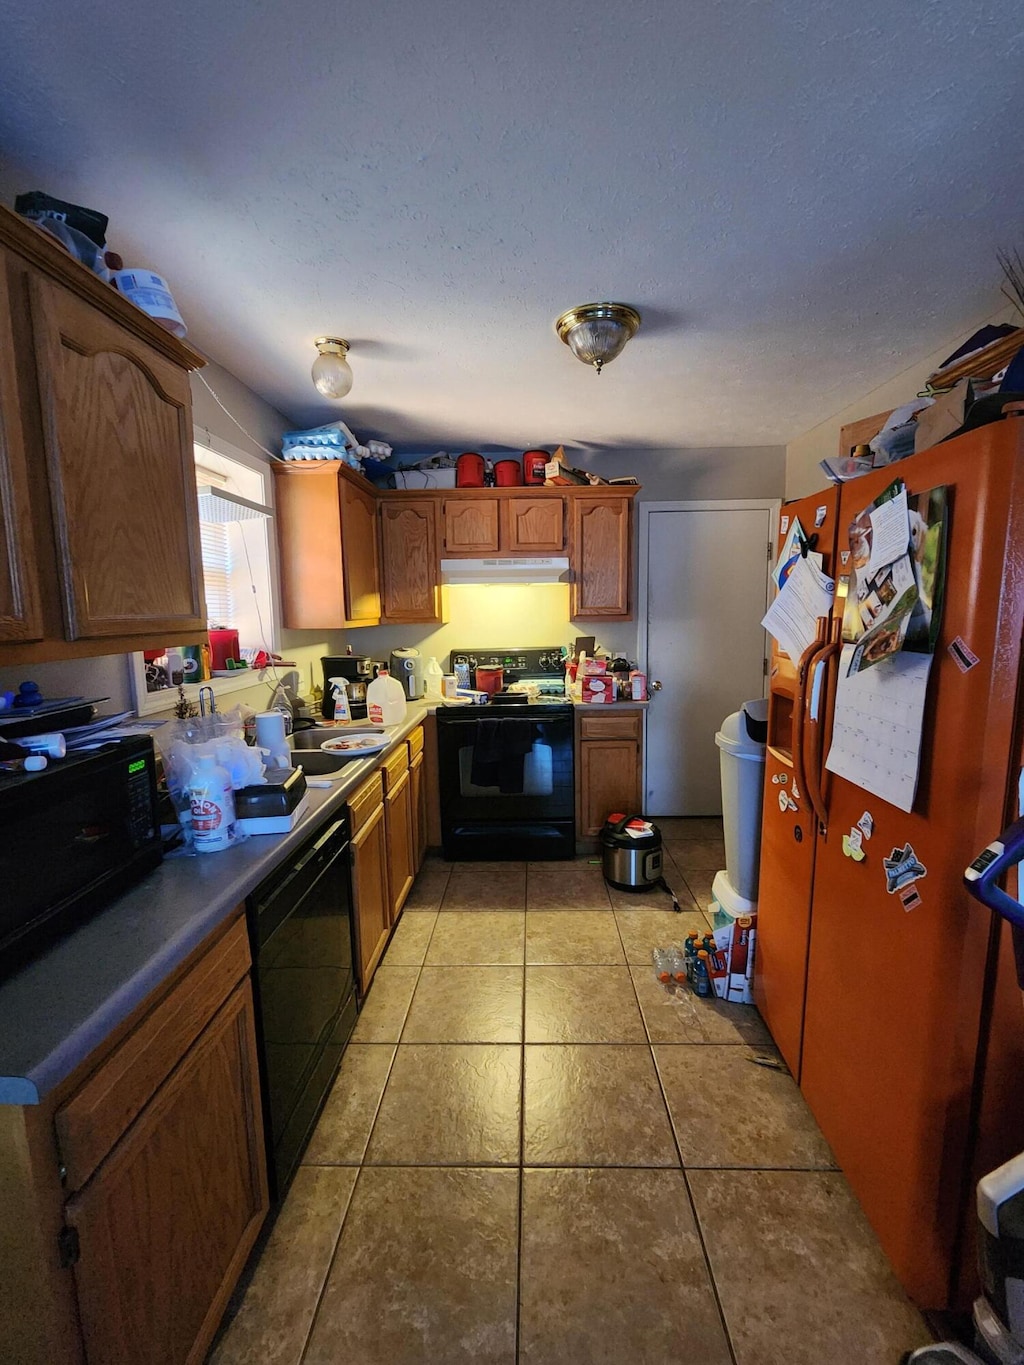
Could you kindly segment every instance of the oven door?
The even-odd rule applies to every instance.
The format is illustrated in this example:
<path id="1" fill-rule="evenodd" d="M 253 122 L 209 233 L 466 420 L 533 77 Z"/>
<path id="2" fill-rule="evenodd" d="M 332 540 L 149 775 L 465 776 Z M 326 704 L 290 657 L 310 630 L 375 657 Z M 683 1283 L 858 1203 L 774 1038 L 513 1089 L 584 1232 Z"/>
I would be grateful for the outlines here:
<path id="1" fill-rule="evenodd" d="M 451 859 L 562 858 L 574 856 L 574 807 L 573 714 L 493 716 L 438 711 L 438 747 L 441 815 L 445 856 Z"/>

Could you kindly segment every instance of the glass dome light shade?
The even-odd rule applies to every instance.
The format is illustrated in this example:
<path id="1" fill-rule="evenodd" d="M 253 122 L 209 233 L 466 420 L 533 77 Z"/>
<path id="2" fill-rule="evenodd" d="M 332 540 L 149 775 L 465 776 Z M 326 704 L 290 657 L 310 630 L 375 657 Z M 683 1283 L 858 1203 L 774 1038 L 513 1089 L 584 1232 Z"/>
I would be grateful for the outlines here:
<path id="1" fill-rule="evenodd" d="M 346 358 L 349 347 L 348 341 L 338 338 L 322 337 L 316 339 L 315 344 L 319 353 L 312 366 L 312 379 L 318 392 L 327 398 L 337 400 L 343 398 L 350 392 L 353 382 L 353 374 Z"/>
<path id="2" fill-rule="evenodd" d="M 566 343 L 581 362 L 593 366 L 599 374 L 604 364 L 619 356 L 627 341 L 637 332 L 641 322 L 639 313 L 627 305 L 614 303 L 595 303 L 575 307 L 564 314 L 556 321 L 556 329 L 561 340 Z"/>

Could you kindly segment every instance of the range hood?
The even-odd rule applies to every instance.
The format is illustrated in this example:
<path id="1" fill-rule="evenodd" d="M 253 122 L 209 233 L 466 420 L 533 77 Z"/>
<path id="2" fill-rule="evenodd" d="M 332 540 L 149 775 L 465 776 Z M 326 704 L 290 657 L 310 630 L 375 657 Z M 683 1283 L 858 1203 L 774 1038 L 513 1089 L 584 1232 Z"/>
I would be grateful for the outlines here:
<path id="1" fill-rule="evenodd" d="M 519 557 L 467 559 L 442 559 L 440 566 L 442 584 L 487 584 L 492 583 L 535 584 L 569 582 L 569 561 L 567 557 Z"/>

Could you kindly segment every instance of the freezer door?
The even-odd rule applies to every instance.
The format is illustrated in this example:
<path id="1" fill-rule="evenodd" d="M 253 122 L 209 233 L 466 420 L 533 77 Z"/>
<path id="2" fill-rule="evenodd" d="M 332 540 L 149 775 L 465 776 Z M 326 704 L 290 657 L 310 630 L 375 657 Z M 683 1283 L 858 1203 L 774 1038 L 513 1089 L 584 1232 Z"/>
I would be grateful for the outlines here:
<path id="1" fill-rule="evenodd" d="M 1004 422 L 974 432 L 843 487 L 840 511 L 840 559 L 847 548 L 846 526 L 898 473 L 912 493 L 947 484 L 950 506 L 944 607 L 925 711 L 920 777 L 913 811 L 908 815 L 842 778 L 824 777 L 829 822 L 817 845 L 800 1085 L 908 1293 L 923 1307 L 946 1307 L 954 1294 L 955 1248 L 971 1198 L 971 1157 L 980 1073 L 977 1066 L 990 1041 L 986 1015 L 992 1003 L 991 915 L 963 889 L 963 870 L 1007 814 L 1024 607 L 1024 453 L 1018 427 Z M 908 845 L 921 871 L 909 886 L 892 887 L 883 861 Z M 1024 1129 L 1024 1086 L 1019 1086 L 1011 1110 L 998 1121 L 1014 1138 L 1001 1160 L 1018 1151 Z M 861 862 L 847 855 L 842 842 L 868 811 L 874 825 Z M 964 671 L 946 649 L 959 636 L 981 663 Z"/>
<path id="2" fill-rule="evenodd" d="M 802 702 L 797 665 L 773 643 L 770 666 L 768 750 L 766 760 L 754 983 L 755 1000 L 793 1076 L 799 1077 L 816 834 L 816 823 L 798 771 L 801 750 L 806 753 L 809 737 L 806 707 Z M 834 574 L 838 491 L 834 488 L 785 505 L 781 512 L 776 556 L 781 552 L 794 517 L 809 536 L 817 537 L 812 549 L 822 553 L 825 572 Z"/>

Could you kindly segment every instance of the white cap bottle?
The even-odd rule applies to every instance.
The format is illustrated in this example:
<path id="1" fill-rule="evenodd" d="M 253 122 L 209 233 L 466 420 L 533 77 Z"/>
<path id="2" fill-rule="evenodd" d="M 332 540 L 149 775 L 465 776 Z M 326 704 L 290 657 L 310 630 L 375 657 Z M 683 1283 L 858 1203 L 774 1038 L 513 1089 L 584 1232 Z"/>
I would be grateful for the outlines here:
<path id="1" fill-rule="evenodd" d="M 444 674 L 435 656 L 431 656 L 424 672 L 426 688 L 426 701 L 431 702 L 437 702 L 443 699 L 443 682 Z"/>
<path id="2" fill-rule="evenodd" d="M 218 764 L 214 754 L 204 754 L 198 758 L 188 790 L 191 811 L 194 846 L 197 852 L 219 851 L 231 846 L 235 816 L 233 792 L 228 771 Z"/>
<path id="3" fill-rule="evenodd" d="M 407 708 L 404 690 L 398 680 L 390 676 L 387 669 L 381 668 L 377 676 L 368 686 L 366 691 L 367 713 L 370 723 L 386 726 L 400 725 L 406 716 Z"/>

